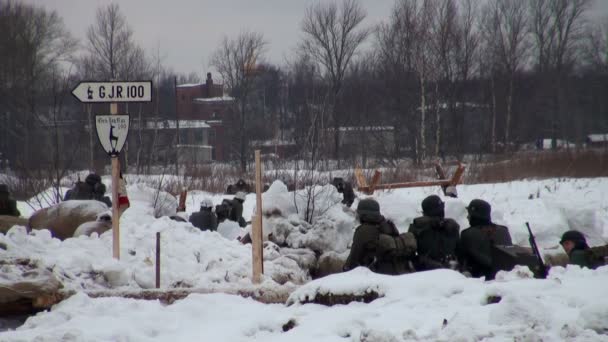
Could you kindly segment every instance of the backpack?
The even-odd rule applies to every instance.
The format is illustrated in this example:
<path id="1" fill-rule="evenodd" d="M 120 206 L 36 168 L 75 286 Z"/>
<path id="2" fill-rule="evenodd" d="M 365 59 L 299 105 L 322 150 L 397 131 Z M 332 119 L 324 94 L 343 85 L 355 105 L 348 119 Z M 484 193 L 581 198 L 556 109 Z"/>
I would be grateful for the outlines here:
<path id="1" fill-rule="evenodd" d="M 396 236 L 383 233 L 379 234 L 377 250 L 376 249 L 377 258 L 381 260 L 400 259 L 404 259 L 412 256 L 415 252 L 417 248 L 416 240 L 413 234 L 408 232 L 409 233 L 403 233 Z"/>
<path id="2" fill-rule="evenodd" d="M 588 261 L 591 268 L 596 268 L 608 264 L 608 244 L 603 246 L 591 247 L 585 250 L 585 256 Z"/>

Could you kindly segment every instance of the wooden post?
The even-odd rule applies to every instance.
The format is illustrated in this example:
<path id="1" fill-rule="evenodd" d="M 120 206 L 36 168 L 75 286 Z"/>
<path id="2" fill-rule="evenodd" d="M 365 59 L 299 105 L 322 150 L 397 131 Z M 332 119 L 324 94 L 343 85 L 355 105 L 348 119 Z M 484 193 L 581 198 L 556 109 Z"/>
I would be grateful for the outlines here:
<path id="1" fill-rule="evenodd" d="M 259 284 L 261 281 L 261 276 L 263 273 L 263 268 L 262 223 L 262 180 L 260 156 L 260 150 L 256 150 L 255 153 L 256 181 L 255 179 L 256 187 L 256 210 L 255 215 L 252 221 L 252 258 L 253 278 L 252 276 L 253 283 Z"/>
<path id="2" fill-rule="evenodd" d="M 186 211 L 186 202 L 187 192 L 188 192 L 186 187 L 184 187 L 180 194 L 179 204 L 176 210 L 177 213 Z"/>
<path id="3" fill-rule="evenodd" d="M 112 209 L 113 253 L 113 258 L 120 260 L 120 239 L 119 222 L 120 220 L 118 192 L 119 190 L 119 183 L 120 165 L 118 156 L 111 159 L 112 169 Z M 118 103 L 111 103 L 110 106 L 111 115 L 118 115 Z"/>
<path id="4" fill-rule="evenodd" d="M 160 288 L 160 265 L 161 261 L 160 257 L 161 253 L 160 240 L 160 232 L 156 232 L 156 261 L 155 270 L 156 288 Z"/>

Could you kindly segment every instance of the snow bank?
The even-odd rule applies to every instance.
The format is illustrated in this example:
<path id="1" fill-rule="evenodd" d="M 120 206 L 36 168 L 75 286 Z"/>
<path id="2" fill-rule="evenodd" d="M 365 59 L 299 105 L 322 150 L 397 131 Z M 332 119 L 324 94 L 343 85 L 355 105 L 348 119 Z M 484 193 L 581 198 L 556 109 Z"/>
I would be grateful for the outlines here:
<path id="1" fill-rule="evenodd" d="M 515 274 L 504 277 L 510 280 L 487 282 L 468 278 L 449 270 L 439 270 L 393 277 L 374 274 L 362 268 L 317 280 L 303 286 L 291 296 L 297 299 L 320 291 L 343 292 L 364 292 L 371 288 L 382 292 L 383 296 L 368 304 L 358 303 L 328 307 L 314 304 L 296 305 L 264 305 L 249 299 L 220 294 L 192 295 L 171 305 L 164 306 L 157 302 L 115 298 L 90 299 L 80 293 L 54 307 L 50 312 L 38 313 L 17 330 L 0 334 L 0 339 L 12 340 L 17 339 L 44 341 L 69 340 L 155 340 L 190 341 L 195 340 L 240 341 L 403 341 L 471 341 L 475 340 L 504 341 L 520 340 L 539 341 L 575 340 L 580 341 L 608 341 L 608 289 L 604 286 L 608 281 L 608 266 L 594 271 L 573 267 L 554 269 L 547 280 L 520 278 Z M 500 303 L 488 304 L 488 296 L 500 296 Z"/>
<path id="2" fill-rule="evenodd" d="M 161 287 L 182 287 L 219 288 L 233 284 L 251 284 L 251 246 L 242 244 L 232 239 L 227 239 L 215 232 L 202 232 L 186 222 L 176 222 L 165 216 L 154 218 L 160 213 L 174 213 L 176 200 L 167 194 L 160 193 L 166 204 L 160 207 L 151 195 L 157 194 L 154 189 L 138 184 L 128 187 L 132 206 L 124 212 L 120 224 L 121 258 L 119 262 L 112 258 L 112 231 L 99 235 L 95 233 L 90 236 L 81 236 L 63 241 L 53 238 L 48 230 L 37 230 L 28 235 L 24 227 L 15 226 L 4 235 L 0 234 L 0 243 L 7 246 L 6 250 L 0 249 L 0 259 L 27 258 L 39 261 L 43 267 L 48 267 L 67 289 L 79 290 L 122 289 L 150 288 L 154 286 L 155 234 L 161 232 Z M 264 280 L 275 284 L 288 282 L 301 283 L 310 280 L 308 273 L 300 268 L 297 257 L 289 254 L 266 259 Z M 76 205 L 78 201 L 66 201 L 64 205 Z"/>

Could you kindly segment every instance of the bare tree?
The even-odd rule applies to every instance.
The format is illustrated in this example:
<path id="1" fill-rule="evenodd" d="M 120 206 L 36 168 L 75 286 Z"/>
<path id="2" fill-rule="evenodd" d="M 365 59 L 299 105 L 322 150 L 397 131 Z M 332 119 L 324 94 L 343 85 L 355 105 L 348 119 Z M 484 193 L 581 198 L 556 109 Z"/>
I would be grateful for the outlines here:
<path id="1" fill-rule="evenodd" d="M 502 72 L 506 74 L 508 85 L 504 135 L 504 143 L 506 149 L 510 144 L 510 136 L 515 78 L 516 74 L 525 63 L 529 52 L 530 47 L 527 30 L 529 18 L 529 13 L 527 10 L 526 3 L 518 0 L 493 0 L 486 4 L 486 15 L 484 25 L 484 30 L 486 33 L 486 42 L 487 46 Z"/>
<path id="2" fill-rule="evenodd" d="M 583 50 L 583 55 L 584 61 L 587 67 L 603 71 L 604 73 L 608 72 L 608 17 L 604 17 L 602 21 L 592 23 L 587 29 L 585 35 L 585 42 Z"/>
<path id="3" fill-rule="evenodd" d="M 47 80 L 54 69 L 63 62 L 69 60 L 76 48 L 77 42 L 65 28 L 62 20 L 56 12 L 48 11 L 44 8 L 10 0 L 0 0 L 0 76 L 0 113 L 7 117 L 8 124 L 5 134 L 12 137 L 9 143 L 2 147 L 4 151 L 10 151 L 11 157 L 17 159 L 25 167 L 33 167 L 32 163 L 36 163 L 38 155 L 33 147 L 33 140 L 31 136 L 36 125 L 40 124 L 45 118 L 46 113 L 40 110 L 38 103 L 47 86 Z"/>
<path id="4" fill-rule="evenodd" d="M 96 14 L 97 20 L 87 29 L 86 42 L 86 48 L 88 52 L 88 58 L 90 58 L 94 74 L 97 78 L 129 80 L 137 78 L 147 71 L 147 66 L 143 49 L 136 44 L 133 39 L 133 31 L 129 26 L 125 17 L 121 12 L 118 4 L 114 3 L 98 8 Z"/>
<path id="5" fill-rule="evenodd" d="M 341 91 L 345 74 L 354 54 L 369 34 L 370 30 L 360 27 L 367 14 L 357 0 L 344 0 L 339 7 L 335 2 L 327 3 L 316 3 L 308 8 L 301 24 L 301 28 L 305 35 L 301 43 L 300 48 L 323 68 L 331 93 L 331 108 L 330 112 L 332 116 L 334 140 L 333 156 L 339 163 L 340 131 L 339 133 L 340 121 L 335 107 Z"/>
<path id="6" fill-rule="evenodd" d="M 592 0 L 531 0 L 530 5 L 530 11 L 532 18 L 532 23 L 529 27 L 536 43 L 536 64 L 541 76 L 545 78 L 548 86 L 553 88 L 552 140 L 553 149 L 557 148 L 556 140 L 557 127 L 562 117 L 562 100 L 565 85 L 563 78 L 574 66 L 576 55 L 582 41 L 584 30 L 583 20 L 584 14 L 589 8 Z M 563 124 L 561 130 L 565 129 Z"/>
<path id="7" fill-rule="evenodd" d="M 226 86 L 235 100 L 237 114 L 236 123 L 238 151 L 240 163 L 241 171 L 245 173 L 247 166 L 248 148 L 248 135 L 246 134 L 247 122 L 250 118 L 250 111 L 249 107 L 250 98 L 253 94 L 253 90 L 254 79 L 256 75 L 256 67 L 262 61 L 265 50 L 266 42 L 262 34 L 257 32 L 243 31 L 236 37 L 232 39 L 225 37 L 220 44 L 211 57 L 211 64 L 219 72 L 223 79 Z"/>

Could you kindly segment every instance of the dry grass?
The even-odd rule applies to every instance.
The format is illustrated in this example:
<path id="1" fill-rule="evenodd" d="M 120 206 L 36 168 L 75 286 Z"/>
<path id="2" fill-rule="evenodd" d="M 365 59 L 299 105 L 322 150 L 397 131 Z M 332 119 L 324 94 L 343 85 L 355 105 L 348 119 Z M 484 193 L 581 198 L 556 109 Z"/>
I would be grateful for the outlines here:
<path id="1" fill-rule="evenodd" d="M 470 164 L 464 181 L 469 184 L 502 182 L 525 179 L 538 179 L 564 177 L 575 178 L 581 178 L 604 177 L 608 176 L 608 150 L 586 150 L 582 151 L 557 151 L 529 152 L 514 155 L 507 159 L 483 163 Z"/>

